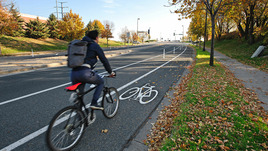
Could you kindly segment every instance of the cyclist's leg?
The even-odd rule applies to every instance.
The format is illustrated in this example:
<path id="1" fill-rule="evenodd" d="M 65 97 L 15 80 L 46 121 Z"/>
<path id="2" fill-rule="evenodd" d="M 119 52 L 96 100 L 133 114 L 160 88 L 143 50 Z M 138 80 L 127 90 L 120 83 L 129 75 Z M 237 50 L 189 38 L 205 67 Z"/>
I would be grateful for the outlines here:
<path id="1" fill-rule="evenodd" d="M 95 93 L 94 91 L 93 98 L 91 104 L 95 105 L 97 104 L 97 100 L 98 100 L 100 96 L 104 86 L 104 81 L 99 75 L 95 73 L 89 80 L 88 83 L 95 84 L 96 86 Z"/>
<path id="2" fill-rule="evenodd" d="M 94 91 L 93 98 L 91 104 L 93 105 L 97 105 L 97 100 L 98 100 L 100 96 L 104 86 L 104 82 L 102 78 L 96 73 L 90 69 L 86 67 L 81 67 L 82 69 L 75 71 L 77 70 L 73 70 L 71 74 L 71 78 L 72 82 L 80 82 L 84 83 L 95 84 L 96 86 L 95 93 Z"/>
<path id="3" fill-rule="evenodd" d="M 98 74 L 93 71 L 92 70 L 92 74 L 87 73 L 89 74 L 86 75 L 90 75 L 86 77 L 86 82 L 91 84 L 95 84 L 96 85 L 95 92 L 94 92 L 91 104 L 91 108 L 94 109 L 100 109 L 102 110 L 103 108 L 100 104 L 99 106 L 97 102 L 100 96 L 104 86 L 104 81 Z"/>

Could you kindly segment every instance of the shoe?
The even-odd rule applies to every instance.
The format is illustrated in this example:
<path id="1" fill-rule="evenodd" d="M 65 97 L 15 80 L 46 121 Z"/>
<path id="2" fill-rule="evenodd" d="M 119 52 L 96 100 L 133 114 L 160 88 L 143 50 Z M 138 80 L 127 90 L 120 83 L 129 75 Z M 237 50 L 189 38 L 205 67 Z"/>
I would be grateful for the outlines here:
<path id="1" fill-rule="evenodd" d="M 101 110 L 105 109 L 103 107 L 97 104 L 93 104 L 89 107 L 92 109 Z"/>

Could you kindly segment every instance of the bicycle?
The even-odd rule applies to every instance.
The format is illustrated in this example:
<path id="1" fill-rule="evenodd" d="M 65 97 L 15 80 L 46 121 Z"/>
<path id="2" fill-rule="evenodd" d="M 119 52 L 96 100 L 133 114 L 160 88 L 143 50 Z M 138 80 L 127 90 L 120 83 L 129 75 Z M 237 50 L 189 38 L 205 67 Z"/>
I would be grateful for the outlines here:
<path id="1" fill-rule="evenodd" d="M 134 87 L 130 89 L 129 89 L 120 95 L 119 98 L 121 100 L 132 99 L 136 100 L 139 99 L 139 103 L 141 104 L 145 104 L 149 103 L 153 100 L 155 99 L 158 94 L 158 92 L 157 90 L 153 90 L 154 87 L 155 89 L 155 86 L 151 86 L 150 83 L 148 83 L 143 86 L 139 88 L 140 87 Z"/>
<path id="2" fill-rule="evenodd" d="M 82 137 L 84 131 L 86 127 L 93 123 L 96 119 L 96 114 L 94 113 L 94 109 L 89 110 L 86 106 L 83 100 L 83 96 L 95 89 L 97 86 L 91 85 L 89 89 L 83 92 L 83 90 L 85 83 L 78 83 L 71 86 L 64 88 L 69 92 L 73 92 L 70 97 L 69 101 L 73 102 L 75 105 L 65 107 L 56 113 L 50 122 L 46 134 L 46 142 L 48 146 L 51 150 L 62 151 L 69 150 L 76 146 Z M 116 88 L 112 87 L 108 87 L 104 86 L 103 93 L 102 101 L 103 113 L 106 118 L 111 118 L 115 116 L 118 110 L 119 104 L 119 94 Z M 110 76 L 102 76 L 102 78 Z"/>

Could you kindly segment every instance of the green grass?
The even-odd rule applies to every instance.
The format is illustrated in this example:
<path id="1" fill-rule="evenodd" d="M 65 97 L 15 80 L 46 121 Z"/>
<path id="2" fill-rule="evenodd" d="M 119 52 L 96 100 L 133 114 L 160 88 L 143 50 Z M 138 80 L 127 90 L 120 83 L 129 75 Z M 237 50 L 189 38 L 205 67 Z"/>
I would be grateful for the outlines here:
<path id="1" fill-rule="evenodd" d="M 123 46 L 124 44 L 124 43 L 116 41 L 110 40 L 108 42 L 108 47 L 112 47 Z M 104 48 L 107 47 L 107 40 L 105 39 L 100 39 L 99 42 L 100 46 Z"/>
<path id="2" fill-rule="evenodd" d="M 14 54 L 21 53 L 31 52 L 32 50 L 36 52 L 49 51 L 66 51 L 67 49 L 68 42 L 67 41 L 52 39 L 49 38 L 45 39 L 35 39 L 23 37 L 14 37 L 2 35 L 0 35 L 0 43 L 1 51 L 2 55 L 10 55 Z M 109 40 L 109 47 L 121 46 L 124 45 L 123 43 L 115 41 Z M 99 43 L 101 47 L 107 47 L 106 43 L 107 43 L 106 39 L 100 39 Z"/>
<path id="3" fill-rule="evenodd" d="M 152 149 L 165 151 L 174 150 L 245 150 L 266 150 L 268 145 L 268 130 L 267 123 L 267 119 L 262 119 L 263 113 L 260 111 L 253 93 L 243 87 L 243 85 L 225 68 L 216 61 L 213 67 L 209 66 L 209 53 L 201 50 L 197 49 L 197 60 L 195 65 L 193 68 L 193 74 L 186 87 L 187 91 L 184 96 L 184 101 L 177 99 L 178 103 L 173 102 L 168 114 L 179 113 L 175 116 L 171 127 L 170 134 L 167 134 L 164 138 L 160 148 L 156 147 Z M 156 135 L 151 138 L 155 138 L 160 139 Z M 149 142 L 157 142 L 156 140 L 152 141 Z M 160 126 L 164 127 L 167 125 L 162 125 Z M 154 131 L 153 134 L 158 133 Z M 157 131 L 157 125 L 155 129 Z"/>
<path id="4" fill-rule="evenodd" d="M 226 40 L 216 41 L 215 44 L 214 49 L 224 54 L 241 62 L 258 68 L 261 70 L 268 72 L 268 58 L 260 57 L 251 58 L 252 55 L 257 49 L 261 44 L 262 43 L 256 43 L 252 45 L 249 45 L 247 42 L 235 39 L 231 39 L 233 40 Z M 210 48 L 211 42 L 212 41 L 208 41 L 206 44 L 206 48 Z M 266 49 L 262 55 L 263 56 L 268 55 L 268 50 Z"/>
<path id="5" fill-rule="evenodd" d="M 50 39 L 49 38 L 45 39 L 36 39 L 21 37 L 14 37 L 2 35 L 1 34 L 0 39 L 1 49 L 2 55 L 8 55 L 16 53 L 20 53 L 31 52 L 32 50 L 36 52 L 42 51 L 61 50 L 66 50 L 67 48 L 67 44 L 68 42 L 60 40 Z"/>

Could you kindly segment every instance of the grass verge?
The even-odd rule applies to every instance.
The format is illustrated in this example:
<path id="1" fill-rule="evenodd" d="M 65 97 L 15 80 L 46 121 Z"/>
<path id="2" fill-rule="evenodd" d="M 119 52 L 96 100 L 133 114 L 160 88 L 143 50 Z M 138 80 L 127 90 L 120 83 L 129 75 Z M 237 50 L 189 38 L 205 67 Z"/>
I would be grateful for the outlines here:
<path id="1" fill-rule="evenodd" d="M 66 41 L 53 39 L 49 38 L 45 39 L 35 39 L 23 37 L 14 37 L 2 35 L 0 35 L 0 40 L 1 54 L 4 55 L 10 55 L 20 53 L 31 53 L 32 49 L 34 52 L 51 51 L 58 51 L 67 50 L 67 48 L 68 42 Z M 123 46 L 124 44 L 125 43 L 109 40 L 109 47 Z M 102 48 L 103 46 L 103 48 L 107 47 L 107 43 L 106 39 L 100 39 L 99 43 Z"/>
<path id="2" fill-rule="evenodd" d="M 259 104 L 256 94 L 245 88 L 241 82 L 227 69 L 218 62 L 215 61 L 215 66 L 209 66 L 209 53 L 201 51 L 202 50 L 196 48 L 197 52 L 196 60 L 190 68 L 191 72 L 183 79 L 179 86 L 175 87 L 175 92 L 171 98 L 171 105 L 167 106 L 161 112 L 156 123 L 155 123 L 151 134 L 146 141 L 149 148 L 149 150 L 185 150 L 268 150 L 268 141 L 268 115 Z"/>
<path id="3" fill-rule="evenodd" d="M 259 57 L 251 58 L 251 57 L 253 54 L 261 44 L 262 43 L 256 43 L 252 45 L 249 45 L 247 42 L 235 39 L 230 39 L 232 40 L 226 40 L 216 41 L 215 44 L 214 49 L 224 54 L 241 62 L 255 67 L 258 68 L 263 71 L 268 72 L 268 58 L 266 57 Z M 261 56 L 267 56 L 268 54 L 267 48 Z M 206 44 L 208 48 L 209 47 L 210 49 L 211 42 L 212 41 L 208 41 Z"/>
<path id="4" fill-rule="evenodd" d="M 36 52 L 44 51 L 59 50 L 66 50 L 68 42 L 61 40 L 49 39 L 51 38 L 43 39 L 36 39 L 21 37 L 14 37 L 2 35 L 0 37 L 0 43 L 2 55 L 9 55 L 18 53 L 22 53 L 31 52 L 32 50 Z"/>

